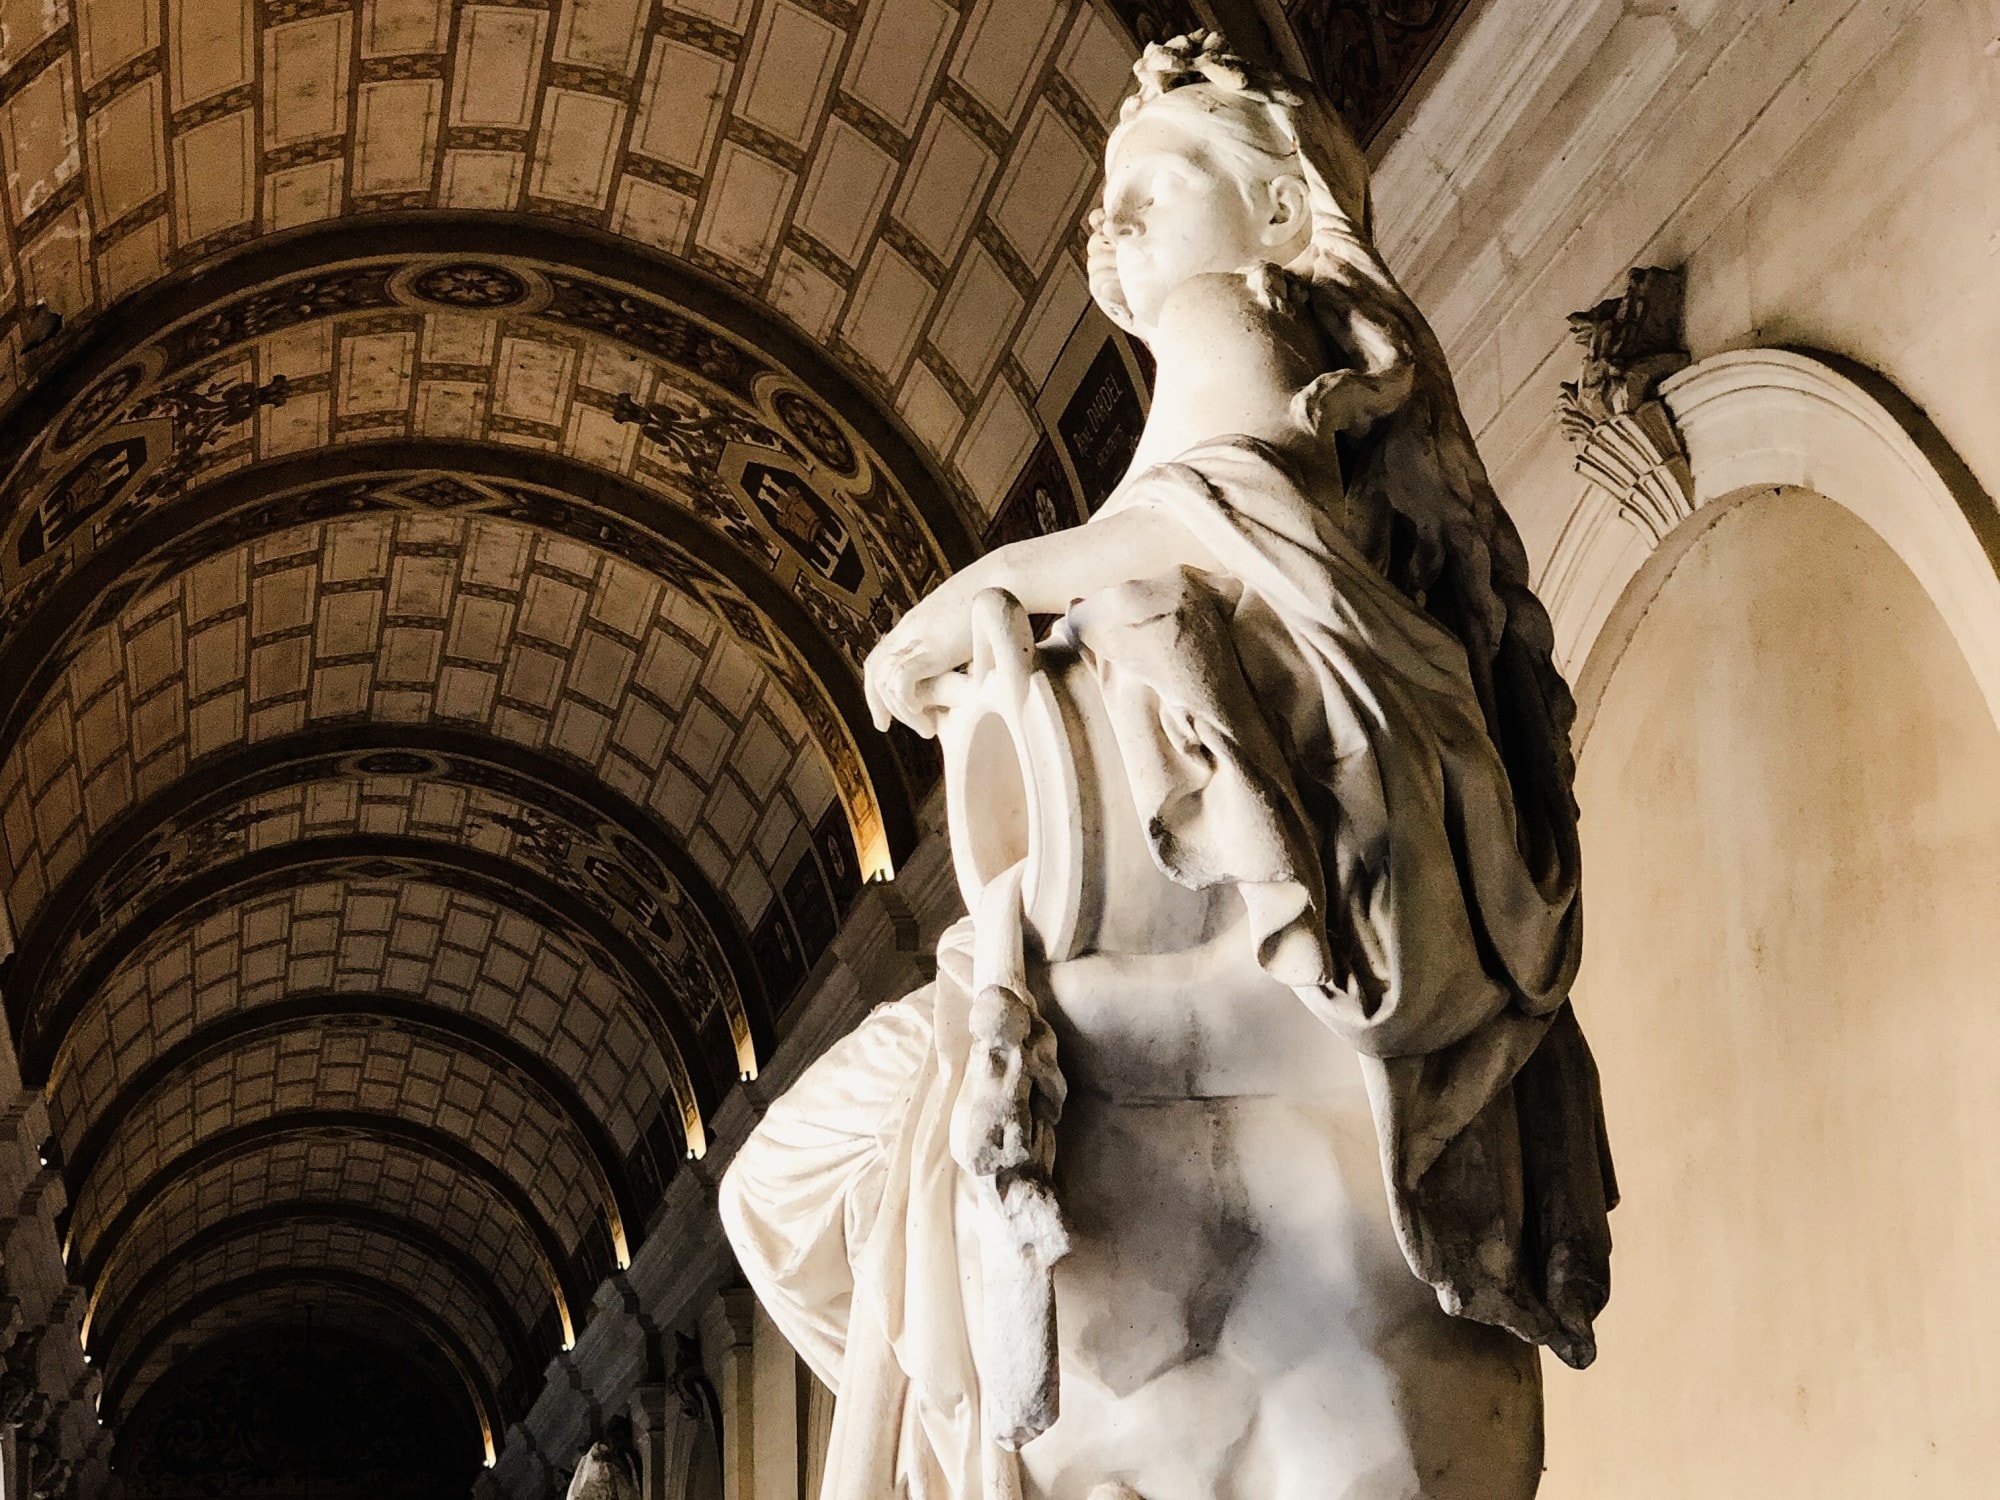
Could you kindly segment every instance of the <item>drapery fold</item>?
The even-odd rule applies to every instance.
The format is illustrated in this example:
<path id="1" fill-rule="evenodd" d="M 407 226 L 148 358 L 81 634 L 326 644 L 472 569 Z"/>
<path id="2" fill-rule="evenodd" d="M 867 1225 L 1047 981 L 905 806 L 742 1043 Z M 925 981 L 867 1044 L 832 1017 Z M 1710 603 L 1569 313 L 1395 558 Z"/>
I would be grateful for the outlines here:
<path id="1" fill-rule="evenodd" d="M 1144 507 L 1195 535 L 1219 568 L 1118 584 L 1075 603 L 1057 630 L 1092 668 L 1152 852 L 1166 874 L 1189 887 L 1233 886 L 1244 900 L 1258 963 L 1357 1050 L 1377 1127 L 1392 1219 L 1407 1261 L 1450 1312 L 1504 1327 L 1580 1366 L 1595 1354 L 1590 1325 L 1608 1297 L 1608 1211 L 1615 1199 L 1593 1061 L 1567 1001 L 1581 946 L 1574 853 L 1533 863 L 1519 834 L 1516 801 L 1457 640 L 1373 568 L 1270 448 L 1245 439 L 1204 445 L 1130 479 L 1108 509 Z M 980 1263 L 970 1184 L 950 1152 L 950 1125 L 970 1045 L 972 944 L 969 918 L 944 937 L 935 983 L 878 1009 L 773 1104 L 722 1182 L 720 1212 L 745 1274 L 782 1332 L 839 1398 L 822 1500 L 1020 1500 L 1019 1462 L 985 1431 L 979 1387 Z"/>
<path id="2" fill-rule="evenodd" d="M 969 918 L 944 935 L 934 983 L 877 1009 L 819 1060 L 768 1111 L 723 1178 L 718 1208 L 745 1275 L 779 1329 L 838 1398 L 821 1500 L 1021 1500 L 1019 1460 L 988 1438 L 978 1385 L 979 1249 L 970 1181 L 951 1155 L 950 1125 L 970 1045 L 972 938 Z"/>
<path id="3" fill-rule="evenodd" d="M 1172 878 L 1195 887 L 1232 883 L 1243 894 L 1260 963 L 1357 1049 L 1370 1085 L 1397 1234 L 1414 1271 L 1435 1287 L 1448 1311 L 1503 1326 L 1580 1366 L 1594 1357 L 1591 1323 L 1608 1296 L 1609 1208 L 1616 1201 L 1590 1054 L 1567 1003 L 1580 955 L 1579 875 L 1573 856 L 1531 865 L 1517 822 L 1516 791 L 1496 750 L 1459 641 L 1384 578 L 1269 446 L 1240 438 L 1203 445 L 1130 479 L 1106 510 L 1147 509 L 1191 532 L 1219 567 L 1119 585 L 1077 602 L 1061 627 L 1094 667 L 1154 856 Z"/>

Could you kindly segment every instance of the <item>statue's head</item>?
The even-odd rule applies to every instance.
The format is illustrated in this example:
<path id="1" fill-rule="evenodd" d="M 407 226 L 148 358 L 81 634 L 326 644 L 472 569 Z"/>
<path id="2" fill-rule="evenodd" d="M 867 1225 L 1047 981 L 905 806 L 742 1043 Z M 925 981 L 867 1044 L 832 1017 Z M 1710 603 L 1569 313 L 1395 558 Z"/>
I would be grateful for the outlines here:
<path id="1" fill-rule="evenodd" d="M 1215 32 L 1198 32 L 1149 47 L 1134 69 L 1139 82 L 1107 144 L 1105 189 L 1101 213 L 1095 216 L 1094 290 L 1117 319 L 1144 332 L 1171 291 L 1192 276 L 1238 270 L 1265 262 L 1288 266 L 1307 261 L 1328 232 L 1338 230 L 1350 241 L 1366 227 L 1366 165 L 1351 138 L 1323 105 L 1229 53 Z"/>

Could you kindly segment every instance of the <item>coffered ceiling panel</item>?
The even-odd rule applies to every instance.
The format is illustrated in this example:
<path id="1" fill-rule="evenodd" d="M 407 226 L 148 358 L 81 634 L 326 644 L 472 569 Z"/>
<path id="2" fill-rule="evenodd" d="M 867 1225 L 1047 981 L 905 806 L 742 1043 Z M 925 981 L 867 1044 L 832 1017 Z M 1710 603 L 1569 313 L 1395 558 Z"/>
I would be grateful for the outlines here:
<path id="1" fill-rule="evenodd" d="M 389 1027 L 330 1027 L 292 1030 L 279 1037 L 253 1040 L 170 1081 L 123 1120 L 75 1202 L 72 1236 L 78 1255 L 90 1262 L 99 1237 L 134 1192 L 210 1136 L 288 1113 L 333 1110 L 402 1119 L 460 1141 L 494 1162 L 527 1189 L 541 1214 L 573 1246 L 600 1215 L 615 1211 L 604 1175 L 569 1123 L 524 1080 L 486 1060 Z"/>
<path id="2" fill-rule="evenodd" d="M 143 1367 L 150 1332 L 171 1325 L 177 1314 L 201 1306 L 218 1290 L 255 1283 L 258 1277 L 281 1271 L 293 1277 L 323 1269 L 386 1289 L 400 1306 L 429 1309 L 430 1318 L 452 1335 L 451 1342 L 495 1388 L 510 1377 L 526 1351 L 516 1330 L 496 1317 L 482 1297 L 420 1243 L 388 1233 L 335 1222 L 299 1220 L 228 1236 L 170 1264 L 120 1320 L 120 1327 L 135 1331 L 110 1341 L 103 1350 L 107 1404 L 115 1411 L 126 1410 L 137 1393 L 128 1384 Z"/>
<path id="3" fill-rule="evenodd" d="M 16 925 L 33 915 L 36 891 L 65 876 L 92 835 L 206 754 L 360 716 L 402 723 L 453 720 L 585 766 L 668 822 L 750 929 L 764 916 L 781 856 L 832 804 L 833 775 L 796 704 L 705 608 L 602 554 L 501 522 L 365 518 L 288 532 L 213 560 L 129 605 L 117 620 L 81 644 L 72 668 L 0 775 L 1 820 L 15 864 Z"/>
<path id="4" fill-rule="evenodd" d="M 312 1189 L 311 1202 L 342 1204 L 352 1217 L 379 1217 L 379 1211 L 394 1211 L 397 1189 L 409 1190 L 396 1223 L 413 1233 L 431 1234 L 440 1251 L 466 1268 L 490 1263 L 480 1246 L 490 1227 L 506 1227 L 512 1249 L 498 1267 L 531 1265 L 541 1294 L 523 1290 L 518 1306 L 538 1348 L 567 1347 L 581 1326 L 598 1269 L 591 1257 L 608 1254 L 608 1237 L 595 1228 L 584 1239 L 586 1254 L 573 1258 L 525 1188 L 488 1159 L 434 1129 L 383 1117 L 321 1111 L 269 1117 L 260 1123 L 214 1135 L 128 1200 L 87 1255 L 72 1246 L 73 1273 L 86 1294 L 86 1334 L 91 1346 L 131 1332 L 104 1314 L 105 1295 L 115 1279 L 147 1275 L 168 1253 L 256 1213 L 289 1213 L 291 1187 L 303 1174 Z M 478 1278 L 502 1297 L 510 1283 L 495 1274 Z M 176 1226 L 188 1233 L 162 1244 Z"/>
<path id="5" fill-rule="evenodd" d="M 142 1329 L 156 1325 L 173 1309 L 189 1305 L 214 1287 L 280 1266 L 337 1266 L 387 1284 L 437 1310 L 487 1371 L 503 1376 L 523 1351 L 516 1331 L 494 1317 L 477 1287 L 466 1282 L 422 1243 L 374 1228 L 309 1215 L 232 1234 L 166 1264 L 120 1321 L 123 1328 Z M 103 1351 L 111 1379 L 116 1379 L 120 1358 L 131 1352 L 134 1338 L 113 1340 Z"/>
<path id="6" fill-rule="evenodd" d="M 504 1206 L 476 1185 L 418 1153 L 377 1142 L 319 1143 L 291 1141 L 251 1157 L 221 1163 L 180 1181 L 134 1228 L 106 1270 L 90 1320 L 99 1308 L 115 1310 L 160 1262 L 205 1231 L 264 1209 L 338 1209 L 370 1219 L 399 1216 L 476 1264 L 526 1327 L 537 1327 L 551 1301 L 551 1288 Z"/>
<path id="7" fill-rule="evenodd" d="M 420 997 L 419 1005 L 460 1014 L 540 1054 L 568 1081 L 624 1153 L 630 1153 L 664 1104 L 674 1109 L 671 1066 L 620 982 L 589 958 L 574 941 L 479 896 L 424 882 L 329 881 L 300 886 L 232 908 L 218 918 L 178 927 L 129 960 L 81 1012 L 50 1085 L 50 1116 L 70 1162 L 85 1166 L 84 1141 L 165 1053 L 300 996 L 322 996 L 320 1011 L 366 1014 L 373 995 Z"/>
<path id="8" fill-rule="evenodd" d="M 503 522 L 374 516 L 286 532 L 206 561 L 127 605 L 118 617 L 84 638 L 0 773 L 0 843 L 13 870 L 8 905 L 24 951 L 65 921 L 71 929 L 35 968 L 48 1005 L 163 875 L 323 833 L 410 833 L 533 864 L 573 886 L 576 849 L 602 885 L 678 919 L 624 923 L 656 951 L 697 1031 L 721 1008 L 742 1069 L 753 1067 L 745 997 L 759 982 L 728 960 L 729 929 L 756 932 L 837 814 L 835 774 L 791 696 L 709 611 L 613 558 Z M 509 799 L 466 783 L 496 779 L 490 768 L 455 770 L 450 758 L 358 756 L 330 764 L 346 785 L 293 786 L 235 806 L 214 795 L 162 823 L 145 808 L 205 761 L 362 719 L 417 728 L 441 720 L 587 770 L 642 814 L 624 832 L 583 810 L 565 819 L 544 790 Z M 680 881 L 645 847 L 663 838 L 685 851 Z M 84 853 L 118 831 L 116 863 L 88 867 Z M 687 883 L 718 891 L 727 908 L 703 914 Z M 53 918 L 41 914 L 52 888 L 66 893 Z"/>
<path id="9" fill-rule="evenodd" d="M 123 1366 L 118 1403 L 105 1406 L 108 1419 L 120 1425 L 119 1461 L 147 1462 L 125 1446 L 135 1436 L 139 1453 L 164 1448 L 177 1460 L 178 1478 L 186 1480 L 188 1451 L 175 1440 L 207 1437 L 220 1446 L 228 1444 L 241 1428 L 216 1432 L 212 1425 L 217 1419 L 214 1387 L 200 1380 L 234 1349 L 262 1347 L 280 1361 L 291 1358 L 308 1329 L 321 1348 L 345 1335 L 387 1346 L 427 1378 L 424 1383 L 450 1393 L 448 1410 L 461 1407 L 483 1438 L 489 1460 L 498 1446 L 510 1393 L 479 1368 L 451 1328 L 429 1308 L 410 1302 L 400 1290 L 335 1273 L 315 1275 L 312 1267 L 256 1273 L 203 1294 L 187 1312 L 158 1325 L 158 1336 L 146 1339 Z M 132 1432 L 125 1422 L 164 1373 L 183 1362 L 195 1377 L 168 1411 L 151 1413 Z M 408 1400 L 408 1372 L 385 1382 L 378 1370 L 372 1395 L 383 1387 Z M 224 1452 L 222 1468 L 241 1468 L 241 1457 Z M 372 1402 L 348 1407 L 349 1418 L 366 1413 Z M 367 1377 L 370 1360 L 348 1378 Z"/>
<path id="10" fill-rule="evenodd" d="M 169 609 L 161 591 L 178 583 L 180 621 L 153 640 L 158 662 L 207 674 L 179 695 L 201 714 L 186 743 L 150 738 L 147 750 L 169 750 L 158 768 L 124 767 L 95 797 L 137 796 L 224 738 L 266 735 L 341 716 L 479 718 L 510 737 L 591 761 L 614 739 L 651 741 L 638 728 L 609 721 L 629 686 L 667 687 L 668 707 L 695 684 L 674 672 L 691 649 L 710 670 L 703 685 L 737 718 L 757 707 L 758 681 L 773 680 L 761 708 L 797 743 L 810 737 L 835 778 L 864 858 L 884 859 L 880 792 L 826 683 L 741 594 L 655 545 L 648 559 L 547 535 L 554 499 L 439 472 L 390 486 L 321 487 L 296 502 L 306 513 L 392 507 L 415 513 L 268 538 L 218 559 L 231 530 L 171 528 L 230 469 L 352 438 L 377 446 L 415 437 L 425 389 L 395 374 L 414 358 L 415 334 L 337 334 L 331 324 L 307 324 L 326 339 L 322 373 L 297 374 L 315 362 L 255 354 L 245 374 L 200 372 L 161 397 L 138 357 L 85 390 L 56 429 L 57 447 L 26 455 L 14 473 L 17 519 L 0 558 L 0 582 L 12 582 L 0 636 L 35 636 L 36 612 L 126 557 L 147 529 L 169 548 L 141 598 L 98 598 L 98 609 L 122 601 L 127 631 Z M 485 382 L 446 381 L 455 390 L 492 391 L 500 433 L 470 420 L 438 435 L 543 450 L 630 482 L 656 531 L 674 511 L 788 596 L 852 674 L 873 641 L 942 567 L 919 521 L 830 412 L 782 386 L 765 392 L 761 423 L 635 377 L 624 353 L 616 376 L 570 347 L 499 337 L 487 328 Z M 580 377 L 622 382 L 608 412 L 583 405 L 543 436 L 515 428 L 552 415 Z M 74 635 L 63 645 L 82 693 L 101 691 L 119 649 L 102 643 L 92 655 Z M 642 660 L 658 623 L 683 638 L 666 663 Z M 379 673 L 349 661 L 373 640 L 395 652 Z M 760 906 L 754 873 L 723 870 L 746 884 L 739 906 Z M 845 489 L 819 452 L 841 459 L 855 475 Z M 664 799 L 625 774 L 621 790 Z M 359 428 L 327 432 L 347 408 Z M 811 439 L 779 435 L 785 417 Z M 603 426 L 606 443 L 577 438 Z M 350 591 L 379 597 L 322 601 Z M 395 398 L 395 410 L 357 410 Z M 295 373 L 261 374 L 270 361 Z"/>
<path id="11" fill-rule="evenodd" d="M 19 6 L 0 56 L 0 140 L 9 179 L 0 290 L 15 310 L 0 336 L 0 393 L 28 375 L 23 313 L 39 301 L 79 325 L 121 296 L 226 248 L 310 224 L 385 211 L 452 209 L 531 214 L 594 228 L 682 258 L 775 308 L 894 404 L 971 493 L 1001 490 L 1025 456 L 980 437 L 1032 426 L 1033 384 L 1020 366 L 983 356 L 1022 337 L 1040 307 L 1076 304 L 1078 221 L 1133 53 L 1121 30 L 1083 0 L 600 0 L 585 4 L 470 4 L 439 0 L 57 0 Z M 406 356 L 412 334 L 384 330 L 369 357 L 391 368 Z M 440 419 L 454 397 L 432 395 Z"/>

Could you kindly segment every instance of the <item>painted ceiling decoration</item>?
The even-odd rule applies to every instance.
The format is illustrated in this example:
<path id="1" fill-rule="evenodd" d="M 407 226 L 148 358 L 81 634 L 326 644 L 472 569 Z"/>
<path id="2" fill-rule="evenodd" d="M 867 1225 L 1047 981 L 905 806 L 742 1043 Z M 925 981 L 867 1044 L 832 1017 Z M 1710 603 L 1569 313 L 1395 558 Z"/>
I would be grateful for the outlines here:
<path id="1" fill-rule="evenodd" d="M 313 225 L 401 211 L 489 212 L 610 235 L 672 255 L 785 317 L 887 401 L 989 510 L 1034 441 L 1032 391 L 1083 308 L 1080 218 L 1133 51 L 1117 24 L 1079 0 L 594 0 L 498 5 L 446 0 L 37 0 L 12 7 L 0 68 L 0 148 L 10 161 L 0 293 L 17 311 L 0 330 L 0 387 L 32 383 L 56 346 L 27 313 L 41 305 L 76 329 L 124 296 L 232 248 Z"/>
<path id="2" fill-rule="evenodd" d="M 58 1225 L 121 1455 L 163 1496 L 191 1472 L 173 1414 L 209 1397 L 264 1411 L 244 1383 L 306 1306 L 353 1361 L 373 1347 L 491 1455 L 646 1230 L 730 1090 L 758 1074 L 859 891 L 912 852 L 937 766 L 929 746 L 868 724 L 860 663 L 913 601 L 986 544 L 1070 524 L 1103 503 L 1145 416 L 1149 367 L 1089 305 L 1082 221 L 1139 40 L 1253 10 L 1292 18 L 1287 57 L 1328 77 L 1360 130 L 1379 127 L 1461 7 L 1452 0 L 31 0 L 0 0 L 0 992 L 25 1082 L 43 1089 L 69 1205 Z M 276 1448 L 240 1460 L 270 1480 L 289 1461 Z"/>
<path id="3" fill-rule="evenodd" d="M 251 528 L 282 524 L 281 475 L 300 472 L 322 481 L 292 500 L 307 516 L 395 506 L 425 513 L 512 516 L 708 582 L 706 603 L 795 686 L 836 769 L 864 862 L 886 866 L 891 837 L 875 785 L 860 748 L 878 738 L 828 703 L 828 677 L 849 677 L 875 639 L 942 571 L 967 556 L 963 522 L 915 452 L 879 419 L 869 423 L 886 454 L 770 354 L 770 330 L 736 334 L 630 282 L 443 252 L 329 264 L 328 256 L 397 237 L 387 225 L 289 244 L 290 255 L 249 255 L 229 267 L 245 289 L 224 299 L 212 274 L 201 283 L 214 300 L 174 317 L 180 296 L 137 309 L 61 378 L 44 383 L 0 445 L 12 515 L 0 532 L 0 641 L 6 686 L 63 651 L 47 620 L 75 632 L 100 611 Z M 410 236 L 426 246 L 490 242 L 491 226 L 427 224 Z M 367 484 L 400 448 L 417 472 L 395 487 Z M 659 266 L 605 252 L 612 269 L 661 283 Z M 814 358 L 812 373 L 863 412 L 848 380 Z M 338 444 L 346 487 L 329 484 L 319 455 Z M 799 637 L 813 640 L 821 684 L 793 647 Z M 483 463 L 454 463 L 458 449 L 499 449 Z M 312 266 L 272 281 L 273 262 Z M 509 470 L 540 472 L 548 482 L 523 484 Z M 152 312 L 164 326 L 139 336 Z"/>
<path id="4" fill-rule="evenodd" d="M 1370 142 L 1387 123 L 1467 7 L 1469 0 L 1285 0 L 1285 14 L 1302 50 L 1307 67 L 1363 143 Z"/>

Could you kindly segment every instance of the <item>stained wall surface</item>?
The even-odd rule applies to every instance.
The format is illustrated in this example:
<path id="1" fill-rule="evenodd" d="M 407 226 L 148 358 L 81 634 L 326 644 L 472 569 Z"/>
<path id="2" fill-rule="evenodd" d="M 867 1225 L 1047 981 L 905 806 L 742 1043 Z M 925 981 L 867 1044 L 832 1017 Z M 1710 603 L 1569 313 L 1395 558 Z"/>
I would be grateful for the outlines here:
<path id="1" fill-rule="evenodd" d="M 1968 1497 L 1992 1493 L 2000 1312 L 1989 1271 L 2000 1209 L 1990 1082 L 2000 1061 L 1993 978 L 2000 952 L 2000 737 L 1938 612 L 1889 547 L 1828 500 L 1795 496 L 1734 509 L 1679 564 L 1611 677 L 1581 762 L 1589 920 L 1579 1004 L 1598 1055 L 1625 1194 L 1599 1366 L 1579 1376 L 1549 1363 L 1549 1500 L 1823 1496 Z M 1375 193 L 1385 254 L 1438 328 L 1482 452 L 1561 623 L 1565 601 L 1547 566 L 1590 495 L 1555 415 L 1558 384 L 1578 373 L 1565 315 L 1620 292 L 1630 266 L 1687 268 L 1686 345 L 1696 361 L 1729 349 L 1791 345 L 1835 355 L 1906 398 L 1992 503 L 2000 477 L 2000 5 L 1991 0 L 1490 0 L 1472 10 L 1425 95 L 1376 151 Z M 1576 677 L 1593 642 L 1569 638 L 1562 663 Z"/>
<path id="2" fill-rule="evenodd" d="M 1830 500 L 1796 491 L 1748 501 L 1725 514 L 1672 573 L 1615 672 L 1580 765 L 1590 929 L 1577 1003 L 1598 1055 L 1625 1200 L 1615 1216 L 1614 1292 L 1597 1367 L 1578 1375 L 1548 1363 L 1548 1500 L 1966 1496 L 1991 1493 L 1992 1414 L 2000 1402 L 2000 1307 L 1989 1274 L 2000 1233 L 2000 1162 L 1985 1146 L 2000 1130 L 2000 1008 L 1993 1004 L 2000 934 L 2000 735 L 1929 598 L 1882 540 Z"/>

